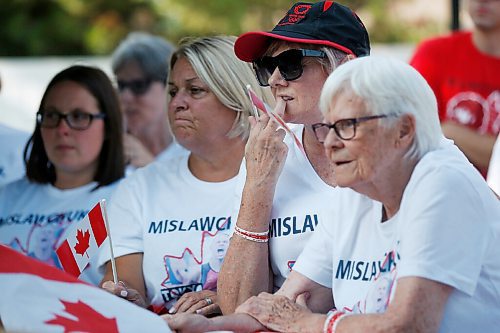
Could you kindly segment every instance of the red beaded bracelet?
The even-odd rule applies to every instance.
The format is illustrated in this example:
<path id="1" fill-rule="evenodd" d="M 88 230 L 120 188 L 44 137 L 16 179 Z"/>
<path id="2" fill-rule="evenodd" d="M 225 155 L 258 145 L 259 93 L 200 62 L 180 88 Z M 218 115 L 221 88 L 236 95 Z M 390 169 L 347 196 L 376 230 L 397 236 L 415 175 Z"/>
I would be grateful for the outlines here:
<path id="1" fill-rule="evenodd" d="M 335 325 L 338 319 L 345 315 L 345 313 L 341 311 L 335 310 L 329 312 L 326 319 L 323 331 L 325 333 L 334 333 Z"/>
<path id="2" fill-rule="evenodd" d="M 263 232 L 253 232 L 245 230 L 237 226 L 235 226 L 235 234 L 249 240 L 257 242 L 267 242 L 269 239 L 269 231 Z"/>

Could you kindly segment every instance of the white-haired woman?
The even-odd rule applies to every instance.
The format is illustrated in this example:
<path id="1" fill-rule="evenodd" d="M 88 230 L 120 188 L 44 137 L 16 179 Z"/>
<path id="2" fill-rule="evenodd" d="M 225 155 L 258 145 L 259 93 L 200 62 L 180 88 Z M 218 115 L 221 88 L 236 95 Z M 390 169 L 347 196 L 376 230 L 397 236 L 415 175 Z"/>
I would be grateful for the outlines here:
<path id="1" fill-rule="evenodd" d="M 111 282 L 112 278 L 109 252 L 100 259 L 101 265 L 107 262 L 103 288 L 143 306 L 150 306 L 156 312 L 195 312 L 209 314 L 217 311 L 216 283 L 219 266 L 207 265 L 211 259 L 210 250 L 212 242 L 228 237 L 216 237 L 221 233 L 231 233 L 234 223 L 230 216 L 236 189 L 236 176 L 239 170 L 249 129 L 248 119 L 252 106 L 246 94 L 246 85 L 250 84 L 263 95 L 269 94 L 259 87 L 250 66 L 236 58 L 233 53 L 234 37 L 207 37 L 185 41 L 172 56 L 170 73 L 167 83 L 169 97 L 168 110 L 171 129 L 176 139 L 191 154 L 170 160 L 168 164 L 156 163 L 137 171 L 120 186 L 110 202 L 109 217 L 119 279 L 124 282 L 117 285 Z M 220 248 L 223 255 L 226 248 Z"/>
<path id="2" fill-rule="evenodd" d="M 337 192 L 333 220 L 341 219 L 343 224 L 327 223 L 321 225 L 299 258 L 278 296 L 265 294 L 252 298 L 237 310 L 252 316 L 268 327 L 281 332 L 297 332 L 306 327 L 309 332 L 497 332 L 500 321 L 500 203 L 481 176 L 452 142 L 444 138 L 440 129 L 435 96 L 423 77 L 406 63 L 385 58 L 367 57 L 354 60 L 340 67 L 326 81 L 320 101 L 326 122 L 313 125 L 317 138 L 324 143 L 327 154 L 333 163 L 337 185 L 347 188 Z M 326 286 L 332 288 L 336 309 L 327 315 L 313 314 L 292 301 L 317 286 Z M 367 305 L 375 303 L 377 310 Z M 355 299 L 361 293 L 366 296 Z"/>

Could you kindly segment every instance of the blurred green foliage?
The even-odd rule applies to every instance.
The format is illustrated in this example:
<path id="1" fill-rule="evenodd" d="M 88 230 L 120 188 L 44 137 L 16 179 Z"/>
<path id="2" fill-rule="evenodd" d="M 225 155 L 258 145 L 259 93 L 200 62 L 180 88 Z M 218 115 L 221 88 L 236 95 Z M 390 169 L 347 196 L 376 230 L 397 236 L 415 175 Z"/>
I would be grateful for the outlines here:
<path id="1" fill-rule="evenodd" d="M 0 9 L 0 20 L 2 24 L 0 31 L 0 56 L 86 55 L 108 55 L 127 33 L 134 30 L 141 30 L 164 36 L 175 43 L 185 36 L 193 36 L 219 34 L 231 34 L 236 35 L 249 30 L 271 29 L 284 13 L 295 1 L 284 0 L 99 0 L 3 0 Z M 402 22 L 387 15 L 391 0 L 346 0 L 342 2 L 360 13 L 370 13 L 369 28 L 372 42 L 403 42 L 414 41 L 421 37 L 415 27 L 404 26 Z M 432 33 L 432 27 L 426 33 Z M 365 17 L 360 15 L 365 22 Z"/>

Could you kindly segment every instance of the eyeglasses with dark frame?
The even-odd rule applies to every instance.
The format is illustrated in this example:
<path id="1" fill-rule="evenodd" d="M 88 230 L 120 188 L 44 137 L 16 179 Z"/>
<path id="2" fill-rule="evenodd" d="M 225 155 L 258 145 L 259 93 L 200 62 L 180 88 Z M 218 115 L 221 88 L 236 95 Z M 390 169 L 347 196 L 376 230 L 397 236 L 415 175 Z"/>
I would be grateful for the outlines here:
<path id="1" fill-rule="evenodd" d="M 158 81 L 163 83 L 165 86 L 166 80 L 157 79 L 149 78 L 145 78 L 143 79 L 139 79 L 127 81 L 123 80 L 117 80 L 117 87 L 119 92 L 122 93 L 128 88 L 135 96 L 139 96 L 145 94 L 149 89 L 151 85 L 154 81 Z"/>
<path id="2" fill-rule="evenodd" d="M 356 134 L 356 130 L 357 124 L 371 120 L 389 117 L 395 114 L 383 114 L 381 115 L 377 115 L 354 118 L 343 119 L 339 120 L 332 124 L 320 123 L 313 124 L 312 128 L 318 141 L 323 144 L 331 129 L 333 129 L 335 133 L 340 139 L 348 141 L 354 138 Z"/>
<path id="3" fill-rule="evenodd" d="M 318 50 L 300 49 L 291 49 L 286 51 L 285 51 L 274 57 L 268 56 L 264 56 L 254 61 L 253 66 L 258 81 L 261 86 L 269 86 L 269 79 L 277 67 L 282 77 L 287 81 L 292 81 L 298 79 L 303 73 L 303 57 L 314 57 L 323 58 L 327 57 L 326 53 Z"/>
<path id="4" fill-rule="evenodd" d="M 94 119 L 102 119 L 106 117 L 106 114 L 103 113 L 93 114 L 87 112 L 79 111 L 74 111 L 66 114 L 56 111 L 38 111 L 36 119 L 38 124 L 43 128 L 55 128 L 59 126 L 61 120 L 64 120 L 70 128 L 77 130 L 85 130 L 89 128 L 92 123 Z"/>

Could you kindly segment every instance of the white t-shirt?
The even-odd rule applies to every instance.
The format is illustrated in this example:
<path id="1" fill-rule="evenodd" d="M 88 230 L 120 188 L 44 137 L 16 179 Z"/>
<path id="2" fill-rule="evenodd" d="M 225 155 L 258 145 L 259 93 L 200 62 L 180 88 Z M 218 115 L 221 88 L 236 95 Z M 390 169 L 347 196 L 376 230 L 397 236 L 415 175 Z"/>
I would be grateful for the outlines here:
<path id="1" fill-rule="evenodd" d="M 487 179 L 488 184 L 500 197 L 500 133 L 496 141 L 494 146 L 489 164 Z"/>
<path id="2" fill-rule="evenodd" d="M 30 136 L 29 133 L 14 129 L 1 124 L 0 125 L 0 186 L 21 178 L 25 173 L 25 166 L 23 160 L 23 154 L 25 146 Z"/>
<path id="3" fill-rule="evenodd" d="M 167 161 L 170 159 L 175 158 L 179 156 L 182 156 L 189 155 L 189 151 L 182 146 L 176 141 L 174 140 L 166 149 L 156 156 L 156 161 Z"/>
<path id="4" fill-rule="evenodd" d="M 236 191 L 236 177 L 223 182 L 207 182 L 197 179 L 188 168 L 188 154 L 171 160 L 167 163 L 154 163 L 139 169 L 123 181 L 114 194 L 109 205 L 108 213 L 114 252 L 116 257 L 134 253 L 143 253 L 143 270 L 148 298 L 156 312 L 165 305 L 169 309 L 181 295 L 187 292 L 209 289 L 216 290 L 218 272 L 228 246 L 233 224 L 230 216 Z M 101 266 L 111 259 L 109 251 L 103 251 L 99 261 Z"/>
<path id="5" fill-rule="evenodd" d="M 308 160 L 294 142 L 292 137 L 287 134 L 284 140 L 288 147 L 288 154 L 281 174 L 277 183 L 271 212 L 269 249 L 271 265 L 274 277 L 274 290 L 279 289 L 291 270 L 297 258 L 315 229 L 318 223 L 331 215 L 331 200 L 336 189 L 326 184 L 317 174 Z M 245 162 L 244 160 L 238 177 L 238 185 L 240 189 L 237 193 L 241 194 L 245 181 L 246 175 Z M 301 141 L 304 125 L 289 125 L 291 129 Z M 234 211 L 239 211 L 240 196 Z M 237 217 L 237 212 L 232 215 Z"/>
<path id="6" fill-rule="evenodd" d="M 71 224 L 84 218 L 91 208 L 102 199 L 109 199 L 111 192 L 116 188 L 116 183 L 91 191 L 98 184 L 94 182 L 74 189 L 61 190 L 49 184 L 41 184 L 30 182 L 25 177 L 0 188 L 0 242 L 9 246 L 25 254 L 38 259 L 48 264 L 61 268 L 55 252 L 57 248 L 67 236 L 66 231 Z M 90 266 L 86 268 L 80 277 L 81 280 L 97 285 L 102 278 L 102 274 L 98 273 L 96 262 L 97 256 L 91 259 Z"/>
<path id="7" fill-rule="evenodd" d="M 444 139 L 440 149 L 427 153 L 418 163 L 404 192 L 398 213 L 388 221 L 380 224 L 382 205 L 349 189 L 338 191 L 334 219 L 343 218 L 342 223 L 323 223 L 297 261 L 294 269 L 320 284 L 331 287 L 337 308 L 360 313 L 384 312 L 397 286 L 397 279 L 409 276 L 422 277 L 455 287 L 445 307 L 440 332 L 496 332 L 500 324 L 500 221 L 500 204 L 481 176 L 470 164 L 456 146 Z M 321 255 L 326 252 L 329 256 Z"/>

